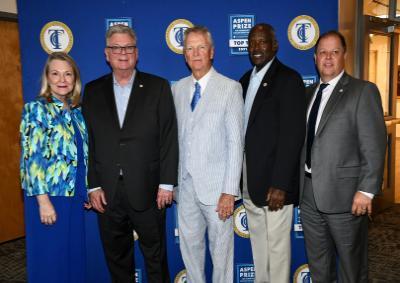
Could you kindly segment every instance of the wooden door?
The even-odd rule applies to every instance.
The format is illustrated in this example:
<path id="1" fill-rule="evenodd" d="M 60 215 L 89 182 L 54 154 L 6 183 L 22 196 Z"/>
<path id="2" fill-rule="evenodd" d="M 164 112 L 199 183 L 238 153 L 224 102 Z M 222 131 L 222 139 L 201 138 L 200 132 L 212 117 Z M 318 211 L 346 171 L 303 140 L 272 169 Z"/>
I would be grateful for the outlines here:
<path id="1" fill-rule="evenodd" d="M 0 106 L 0 243 L 20 237 L 24 235 L 23 208 L 23 200 L 19 178 L 19 126 L 23 102 L 22 93 L 21 70 L 19 40 L 18 23 L 4 20 L 0 20 Z"/>

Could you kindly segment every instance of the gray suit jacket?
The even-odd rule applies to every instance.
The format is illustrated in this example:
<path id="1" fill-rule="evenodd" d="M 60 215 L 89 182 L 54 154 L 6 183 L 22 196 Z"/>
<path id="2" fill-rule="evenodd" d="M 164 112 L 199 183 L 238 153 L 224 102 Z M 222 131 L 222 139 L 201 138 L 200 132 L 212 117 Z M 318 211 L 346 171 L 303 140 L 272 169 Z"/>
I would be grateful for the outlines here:
<path id="1" fill-rule="evenodd" d="M 312 172 L 312 183 L 314 190 L 315 201 L 318 209 L 325 213 L 337 213 L 350 212 L 354 195 L 358 190 L 374 194 L 378 194 L 382 185 L 385 154 L 387 139 L 380 96 L 377 87 L 372 83 L 354 78 L 345 73 L 336 86 L 323 112 L 314 140 L 311 154 Z M 306 146 L 304 144 L 301 157 L 300 184 L 300 199 L 302 198 L 304 179 L 304 170 Z M 315 91 L 317 84 L 307 88 L 307 98 L 309 102 Z"/>
<path id="2" fill-rule="evenodd" d="M 186 77 L 173 84 L 172 89 L 177 114 L 179 147 L 180 155 L 179 159 L 178 186 L 182 181 L 186 171 L 191 175 L 196 193 L 200 201 L 207 205 L 216 205 L 221 193 L 225 193 L 238 196 L 242 165 L 244 138 L 243 131 L 244 109 L 241 85 L 211 69 L 211 76 L 199 102 L 194 112 L 190 109 L 191 97 L 191 87 L 193 83 L 192 76 Z M 187 135 L 190 130 L 190 136 Z"/>

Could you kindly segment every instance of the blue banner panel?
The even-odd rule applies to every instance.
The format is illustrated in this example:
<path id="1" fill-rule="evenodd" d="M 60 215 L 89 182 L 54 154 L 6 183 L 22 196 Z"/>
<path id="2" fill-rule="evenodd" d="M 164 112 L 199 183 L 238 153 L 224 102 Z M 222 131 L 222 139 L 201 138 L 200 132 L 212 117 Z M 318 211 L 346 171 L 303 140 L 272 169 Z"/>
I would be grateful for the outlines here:
<path id="1" fill-rule="evenodd" d="M 113 24 L 122 23 L 133 27 L 137 33 L 139 56 L 138 69 L 164 77 L 170 81 L 176 81 L 189 74 L 182 53 L 182 34 L 185 29 L 193 25 L 203 25 L 209 28 L 213 36 L 215 47 L 214 67 L 222 74 L 237 80 L 252 66 L 247 55 L 247 33 L 254 24 L 265 22 L 274 26 L 279 44 L 279 50 L 277 56 L 282 62 L 299 71 L 307 85 L 317 80 L 313 59 L 313 46 L 319 34 L 332 29 L 338 29 L 338 0 L 319 1 L 303 0 L 295 1 L 289 0 L 273 1 L 257 0 L 237 1 L 227 0 L 194 2 L 174 0 L 168 1 L 157 0 L 149 1 L 106 0 L 68 1 L 51 0 L 31 1 L 18 0 L 18 5 L 24 98 L 26 102 L 37 96 L 40 88 L 40 76 L 48 53 L 57 50 L 65 50 L 76 60 L 81 72 L 81 77 L 84 84 L 111 71 L 104 57 L 106 29 Z M 234 264 L 235 282 L 254 282 L 254 272 L 245 211 L 240 200 L 235 207 L 235 241 Z M 98 231 L 96 213 L 87 211 L 86 216 L 88 268 L 87 282 L 99 283 L 111 281 L 105 261 Z M 175 282 L 186 282 L 185 272 L 179 249 L 178 225 L 175 204 L 167 211 L 167 248 L 171 280 Z M 299 213 L 295 209 L 292 238 L 292 268 L 293 282 L 309 282 L 309 272 L 307 267 Z M 135 255 L 137 282 L 147 282 L 143 260 L 136 240 Z M 206 261 L 207 282 L 211 282 L 212 265 L 208 254 Z"/>

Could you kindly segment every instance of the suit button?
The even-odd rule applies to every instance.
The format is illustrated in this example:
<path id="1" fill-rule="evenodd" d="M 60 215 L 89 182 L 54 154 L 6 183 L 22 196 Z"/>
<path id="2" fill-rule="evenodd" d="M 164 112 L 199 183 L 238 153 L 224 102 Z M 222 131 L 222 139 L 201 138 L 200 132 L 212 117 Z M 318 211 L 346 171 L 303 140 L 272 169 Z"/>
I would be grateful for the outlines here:
<path id="1" fill-rule="evenodd" d="M 120 143 L 120 146 L 125 146 L 127 144 L 123 143 Z"/>

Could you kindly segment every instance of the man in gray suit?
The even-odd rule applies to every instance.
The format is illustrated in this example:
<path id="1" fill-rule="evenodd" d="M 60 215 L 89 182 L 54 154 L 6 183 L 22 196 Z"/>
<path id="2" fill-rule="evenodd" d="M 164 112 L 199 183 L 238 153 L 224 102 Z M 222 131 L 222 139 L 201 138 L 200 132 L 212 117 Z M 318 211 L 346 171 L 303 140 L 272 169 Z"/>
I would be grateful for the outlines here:
<path id="1" fill-rule="evenodd" d="M 307 253 L 312 281 L 316 283 L 339 282 L 367 282 L 367 256 L 368 216 L 372 211 L 372 198 L 379 192 L 382 183 L 386 143 L 386 131 L 379 92 L 376 86 L 372 83 L 353 78 L 344 72 L 346 53 L 346 45 L 344 37 L 338 31 L 330 31 L 320 36 L 316 44 L 314 57 L 321 81 L 308 89 L 307 135 L 301 158 L 300 206 Z M 340 264 L 336 267 L 337 256 Z"/>
<path id="2" fill-rule="evenodd" d="M 186 30 L 184 42 L 184 57 L 193 74 L 180 80 L 172 86 L 172 90 L 177 113 L 179 146 L 180 153 L 177 195 L 180 247 L 187 274 L 187 282 L 206 282 L 204 271 L 205 257 L 205 234 L 207 229 L 209 244 L 209 248 L 213 264 L 212 282 L 219 283 L 233 282 L 233 256 L 234 238 L 232 218 L 235 198 L 238 194 L 242 164 L 243 150 L 243 106 L 242 89 L 240 84 L 216 72 L 212 65 L 214 50 L 211 34 L 205 27 L 194 27 Z"/>

